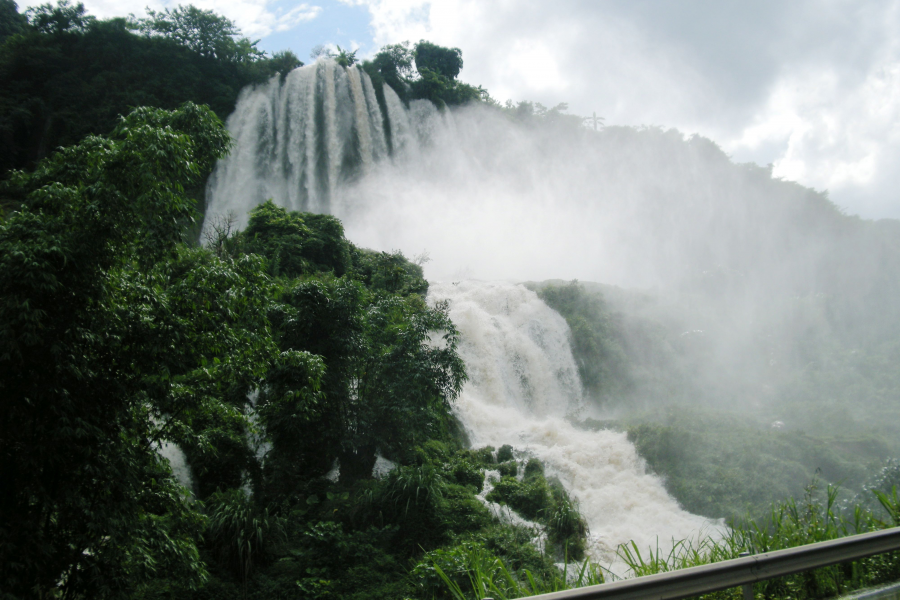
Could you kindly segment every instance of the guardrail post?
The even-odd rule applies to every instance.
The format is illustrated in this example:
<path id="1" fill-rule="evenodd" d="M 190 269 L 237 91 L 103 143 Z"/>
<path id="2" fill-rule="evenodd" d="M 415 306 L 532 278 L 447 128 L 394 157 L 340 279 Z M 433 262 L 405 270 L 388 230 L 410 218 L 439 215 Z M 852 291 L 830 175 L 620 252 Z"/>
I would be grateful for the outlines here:
<path id="1" fill-rule="evenodd" d="M 753 584 L 743 584 L 742 587 L 743 596 L 743 600 L 754 600 L 753 588 Z M 740 553 L 739 557 L 743 558 L 751 555 L 746 551 Z"/>

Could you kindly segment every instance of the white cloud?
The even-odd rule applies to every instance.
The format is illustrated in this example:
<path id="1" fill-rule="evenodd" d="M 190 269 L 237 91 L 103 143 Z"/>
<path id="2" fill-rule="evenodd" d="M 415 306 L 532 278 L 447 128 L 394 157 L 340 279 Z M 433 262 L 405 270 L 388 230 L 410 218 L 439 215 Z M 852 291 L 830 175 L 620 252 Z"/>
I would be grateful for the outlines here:
<path id="1" fill-rule="evenodd" d="M 845 194 L 855 200 L 849 210 L 871 216 L 900 216 L 894 192 L 900 185 L 900 178 L 896 174 L 896 156 L 900 150 L 900 55 L 895 45 L 886 49 L 852 85 L 847 85 L 833 68 L 828 68 L 787 71 L 779 76 L 770 93 L 766 104 L 734 140 L 725 142 L 725 147 L 734 151 L 750 150 L 769 144 L 782 147 L 780 153 L 773 161 L 775 175 L 804 183 L 819 189 L 829 189 L 841 205 L 840 197 Z"/>
<path id="2" fill-rule="evenodd" d="M 287 31 L 300 24 L 311 21 L 320 15 L 323 9 L 318 6 L 311 6 L 307 4 L 301 4 L 296 7 L 279 16 L 276 24 L 274 28 L 275 31 Z"/>
<path id="3" fill-rule="evenodd" d="M 900 151 L 900 60 L 895 33 L 900 25 L 900 1 L 880 0 L 861 4 L 847 0 L 802 0 L 788 5 L 768 0 L 748 4 L 739 1 L 662 3 L 615 0 L 601 3 L 584 0 L 531 1 L 421 0 L 345 0 L 356 5 L 368 5 L 376 45 L 423 39 L 464 49 L 464 81 L 485 86 L 496 99 L 533 100 L 549 105 L 567 101 L 575 114 L 599 114 L 610 124 L 655 124 L 710 137 L 738 159 L 774 164 L 775 174 L 818 189 L 829 189 L 835 202 L 866 216 L 900 216 L 900 204 L 893 190 L 900 189 L 900 170 L 895 167 Z"/>
<path id="4" fill-rule="evenodd" d="M 558 60 L 551 49 L 543 42 L 529 42 L 522 40 L 517 40 L 512 48 L 509 64 L 509 70 L 518 77 L 526 88 L 539 92 L 547 91 L 562 92 L 568 88 L 568 83 L 562 74 Z"/>

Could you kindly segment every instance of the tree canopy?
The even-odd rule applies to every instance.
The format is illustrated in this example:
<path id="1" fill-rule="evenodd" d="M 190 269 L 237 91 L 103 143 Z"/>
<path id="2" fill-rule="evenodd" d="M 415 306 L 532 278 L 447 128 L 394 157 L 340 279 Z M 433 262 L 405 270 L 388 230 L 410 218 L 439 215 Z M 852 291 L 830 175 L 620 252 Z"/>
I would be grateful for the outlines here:
<path id="1" fill-rule="evenodd" d="M 10 36 L 23 32 L 28 25 L 27 18 L 18 12 L 18 6 L 14 0 L 0 0 L 0 45 Z"/>
<path id="2" fill-rule="evenodd" d="M 191 6 L 149 13 L 146 18 L 97 19 L 87 14 L 83 5 L 64 0 L 54 5 L 46 4 L 27 10 L 27 16 L 18 13 L 14 1 L 0 1 L 0 139 L 0 176 L 12 169 L 32 168 L 57 147 L 71 145 L 90 134 L 105 134 L 115 126 L 117 118 L 136 106 L 151 106 L 172 110 L 186 101 L 209 105 L 222 120 L 232 112 L 240 89 L 249 84 L 264 82 L 277 73 L 284 74 L 302 64 L 289 50 L 267 57 L 226 18 Z M 203 190 L 193 190 L 191 195 L 198 197 Z"/>
<path id="3" fill-rule="evenodd" d="M 420 73 L 425 69 L 436 73 L 451 80 L 457 77 L 463 66 L 462 51 L 458 48 L 445 48 L 424 40 L 415 45 L 414 55 L 416 68 Z"/>
<path id="4" fill-rule="evenodd" d="M 376 85 L 376 91 L 380 94 L 380 85 L 388 84 L 405 102 L 415 99 L 427 99 L 439 106 L 464 104 L 471 101 L 478 101 L 488 98 L 485 89 L 461 82 L 456 79 L 463 65 L 462 52 L 459 48 L 447 48 L 422 40 L 411 49 L 408 42 L 384 46 L 371 61 L 366 61 L 363 65 Z"/>
<path id="5" fill-rule="evenodd" d="M 204 421 L 239 421 L 248 390 L 259 386 L 270 365 L 290 365 L 310 375 L 303 384 L 314 391 L 321 372 L 319 360 L 299 351 L 280 351 L 268 329 L 268 284 L 255 256 L 228 261 L 179 245 L 184 224 L 194 212 L 182 190 L 228 148 L 229 139 L 221 123 L 209 109 L 188 104 L 177 110 L 137 109 L 122 120 L 110 137 L 90 137 L 47 158 L 33 174 L 16 173 L 11 182 L 26 194 L 25 205 L 0 224 L 0 387 L 5 402 L 0 438 L 2 444 L 0 512 L 0 576 L 14 595 L 51 590 L 61 581 L 64 595 L 106 595 L 135 585 L 167 568 L 183 574 L 186 582 L 202 583 L 205 573 L 194 543 L 203 519 L 189 505 L 157 450 L 166 441 L 208 446 Z"/>
<path id="6" fill-rule="evenodd" d="M 148 17 L 136 20 L 135 24 L 140 31 L 148 36 L 160 36 L 192 50 L 201 56 L 232 62 L 250 62 L 264 57 L 265 53 L 255 48 L 258 41 L 252 41 L 240 35 L 240 31 L 232 21 L 209 10 L 202 10 L 192 5 L 184 6 L 180 5 L 174 9 L 166 9 L 160 12 L 148 9 Z"/>

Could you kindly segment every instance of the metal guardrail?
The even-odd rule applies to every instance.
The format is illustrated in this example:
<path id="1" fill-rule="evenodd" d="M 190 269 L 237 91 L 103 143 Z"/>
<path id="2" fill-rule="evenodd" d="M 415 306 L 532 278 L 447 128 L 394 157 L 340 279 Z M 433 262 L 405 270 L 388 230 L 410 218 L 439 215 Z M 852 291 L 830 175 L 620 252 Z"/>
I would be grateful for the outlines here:
<path id="1" fill-rule="evenodd" d="M 535 596 L 532 598 L 549 600 L 676 600 L 736 587 L 744 586 L 769 579 L 798 573 L 900 549 L 900 528 L 891 528 L 797 547 L 637 578 Z"/>
<path id="2" fill-rule="evenodd" d="M 878 589 L 859 592 L 855 593 L 851 593 L 843 598 L 855 600 L 896 600 L 900 599 L 900 584 L 896 584 Z"/>

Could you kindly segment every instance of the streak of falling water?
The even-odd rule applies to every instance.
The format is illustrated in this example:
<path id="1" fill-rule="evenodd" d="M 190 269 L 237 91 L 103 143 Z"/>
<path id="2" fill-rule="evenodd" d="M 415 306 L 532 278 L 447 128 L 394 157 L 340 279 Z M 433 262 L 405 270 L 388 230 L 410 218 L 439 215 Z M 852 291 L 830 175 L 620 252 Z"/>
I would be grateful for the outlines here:
<path id="1" fill-rule="evenodd" d="M 388 155 L 382 115 L 379 107 L 375 90 L 370 78 L 361 74 L 361 78 L 363 87 L 368 115 L 368 122 L 371 128 L 372 146 L 372 158 L 376 160 L 381 159 Z"/>
<path id="2" fill-rule="evenodd" d="M 319 134 L 314 126 L 315 120 L 316 98 L 316 82 L 314 70 L 303 71 L 302 78 L 304 85 L 304 89 L 301 93 L 305 100 L 303 111 L 296 120 L 298 128 L 302 131 L 302 135 L 300 144 L 305 151 L 305 160 L 304 164 L 305 174 L 305 187 L 310 205 L 319 205 L 321 201 L 318 196 L 319 192 L 315 184 L 316 152 Z"/>
<path id="3" fill-rule="evenodd" d="M 327 159 L 327 189 L 330 194 L 336 189 L 340 171 L 341 151 L 344 140 L 338 134 L 336 109 L 337 105 L 335 94 L 335 63 L 331 61 L 322 61 L 317 64 L 324 72 L 324 96 L 325 136 Z M 326 207 L 313 205 L 310 209 L 314 212 L 327 212 Z"/>
<path id="4" fill-rule="evenodd" d="M 429 293 L 430 300 L 450 300 L 450 316 L 461 332 L 460 353 L 466 363 L 470 378 L 457 402 L 456 410 L 475 446 L 508 444 L 531 453 L 544 462 L 548 475 L 556 476 L 576 500 L 590 527 L 589 555 L 622 575 L 623 565 L 615 563 L 616 547 L 633 540 L 643 552 L 648 548 L 667 550 L 673 541 L 718 533 L 723 525 L 683 511 L 665 490 L 659 478 L 646 472 L 644 463 L 624 433 L 612 431 L 585 431 L 574 426 L 565 418 L 582 404 L 581 388 L 568 340 L 568 328 L 564 320 L 529 290 L 517 285 L 466 281 L 455 284 L 433 283 Z"/>
<path id="5" fill-rule="evenodd" d="M 372 135 L 369 120 L 370 116 L 368 110 L 359 71 L 358 69 L 348 69 L 347 72 L 350 84 L 350 88 L 354 111 L 356 133 L 360 149 L 360 155 L 364 172 L 371 166 L 372 158 Z"/>
<path id="6" fill-rule="evenodd" d="M 188 464 L 184 453 L 179 446 L 171 442 L 163 442 L 157 446 L 160 455 L 169 461 L 170 467 L 174 476 L 179 484 L 188 489 L 192 494 L 196 493 L 195 485 L 190 467 Z"/>
<path id="7" fill-rule="evenodd" d="M 416 151 L 418 145 L 413 133 L 409 117 L 406 110 L 396 92 L 388 86 L 384 86 L 384 91 L 385 101 L 388 117 L 392 130 L 392 144 L 395 155 L 402 156 L 408 156 Z"/>

